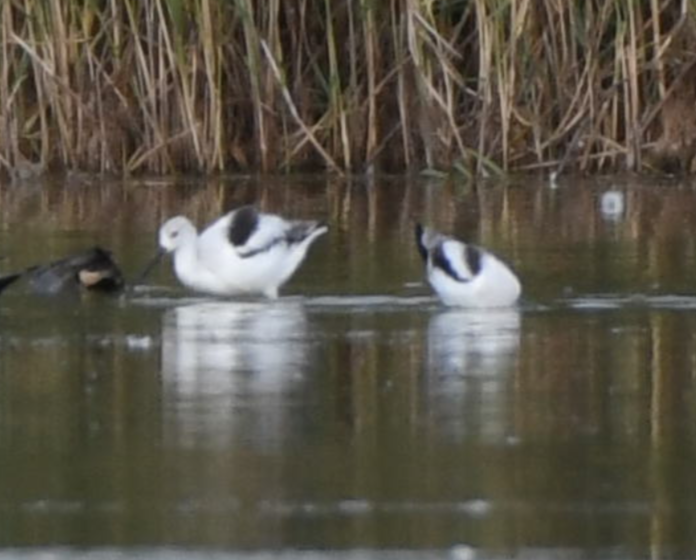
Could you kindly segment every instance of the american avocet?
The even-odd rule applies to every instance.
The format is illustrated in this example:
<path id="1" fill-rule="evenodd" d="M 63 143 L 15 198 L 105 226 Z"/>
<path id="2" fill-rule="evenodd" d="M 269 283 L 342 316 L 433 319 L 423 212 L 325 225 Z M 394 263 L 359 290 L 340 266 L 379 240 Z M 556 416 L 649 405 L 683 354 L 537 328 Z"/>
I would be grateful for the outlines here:
<path id="1" fill-rule="evenodd" d="M 17 273 L 7 275 L 0 278 L 0 291 L 22 277 L 26 277 L 30 291 L 40 294 L 52 295 L 71 290 L 80 289 L 103 292 L 116 292 L 124 287 L 124 278 L 118 266 L 112 257 L 110 252 L 99 247 L 94 247 L 80 253 L 43 265 L 34 266 Z"/>
<path id="2" fill-rule="evenodd" d="M 181 216 L 174 217 L 166 221 L 159 230 L 160 252 L 140 276 L 142 280 L 165 253 L 173 253 L 175 274 L 182 284 L 193 290 L 214 295 L 262 294 L 271 299 L 277 298 L 279 289 L 293 274 L 305 258 L 308 249 L 316 238 L 328 231 L 328 226 L 324 222 L 310 221 L 288 221 L 277 215 L 262 213 L 251 206 L 244 206 L 217 219 L 200 234 L 188 218 Z"/>
<path id="3" fill-rule="evenodd" d="M 513 305 L 519 298 L 522 287 L 517 277 L 508 266 L 491 253 L 477 246 L 464 243 L 458 240 L 417 224 L 415 230 L 418 249 L 427 266 L 427 278 L 430 284 L 444 304 L 450 306 L 479 307 L 501 307 Z"/>

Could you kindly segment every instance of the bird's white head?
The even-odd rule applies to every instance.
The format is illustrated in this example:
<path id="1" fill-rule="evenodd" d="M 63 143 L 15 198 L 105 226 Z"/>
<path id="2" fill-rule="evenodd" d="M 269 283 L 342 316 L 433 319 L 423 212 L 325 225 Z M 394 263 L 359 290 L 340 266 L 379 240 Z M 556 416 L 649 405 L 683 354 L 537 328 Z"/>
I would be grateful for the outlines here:
<path id="1" fill-rule="evenodd" d="M 168 252 L 173 252 L 184 245 L 192 242 L 197 237 L 197 231 L 195 227 L 189 219 L 183 216 L 176 216 L 166 221 L 161 227 L 159 231 L 159 243 L 162 249 Z"/>

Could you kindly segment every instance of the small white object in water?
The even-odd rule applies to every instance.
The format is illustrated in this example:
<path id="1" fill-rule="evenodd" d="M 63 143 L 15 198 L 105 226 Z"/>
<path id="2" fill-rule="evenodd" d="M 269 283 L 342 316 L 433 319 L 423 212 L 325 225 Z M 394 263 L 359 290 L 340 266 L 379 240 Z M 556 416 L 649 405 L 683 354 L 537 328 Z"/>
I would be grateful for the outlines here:
<path id="1" fill-rule="evenodd" d="M 271 299 L 277 298 L 279 289 L 292 275 L 304 260 L 308 249 L 315 239 L 329 230 L 324 222 L 310 221 L 288 221 L 277 215 L 261 213 L 251 206 L 244 206 L 221 217 L 199 234 L 189 219 L 183 216 L 173 217 L 163 224 L 159 232 L 160 253 L 143 274 L 144 277 L 163 254 L 171 252 L 174 256 L 174 270 L 181 283 L 195 291 L 222 296 L 245 294 L 262 294 Z"/>
<path id="2" fill-rule="evenodd" d="M 476 556 L 476 549 L 470 546 L 462 544 L 454 545 L 450 550 L 450 555 L 453 560 L 473 560 Z"/>
<path id="3" fill-rule="evenodd" d="M 416 229 L 416 238 L 418 249 L 426 264 L 428 281 L 444 304 L 450 306 L 479 307 L 507 307 L 516 303 L 521 293 L 521 285 L 517 277 L 508 266 L 491 253 L 481 248 L 458 240 L 417 224 Z"/>
<path id="4" fill-rule="evenodd" d="M 557 180 L 559 175 L 559 171 L 557 170 L 553 170 L 549 175 L 549 187 L 554 190 L 558 188 L 558 184 Z"/>
<path id="5" fill-rule="evenodd" d="M 600 210 L 605 219 L 616 220 L 622 217 L 625 209 L 625 194 L 616 190 L 610 190 L 602 193 L 600 200 Z"/>
<path id="6" fill-rule="evenodd" d="M 153 342 L 152 337 L 148 336 L 127 335 L 125 338 L 126 346 L 131 350 L 145 350 L 149 349 L 153 346 Z"/>

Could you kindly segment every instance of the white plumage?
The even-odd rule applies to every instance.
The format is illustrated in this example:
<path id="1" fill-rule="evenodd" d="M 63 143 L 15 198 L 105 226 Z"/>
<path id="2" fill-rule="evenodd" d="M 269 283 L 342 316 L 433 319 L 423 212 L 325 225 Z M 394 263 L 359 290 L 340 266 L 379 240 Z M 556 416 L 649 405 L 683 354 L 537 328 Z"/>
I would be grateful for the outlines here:
<path id="1" fill-rule="evenodd" d="M 258 212 L 253 206 L 244 206 L 221 217 L 199 234 L 189 219 L 182 216 L 173 217 L 163 224 L 159 232 L 159 244 L 164 253 L 173 253 L 175 275 L 184 285 L 196 291 L 217 295 L 262 294 L 269 298 L 277 298 L 279 289 L 293 274 L 305 258 L 308 249 L 316 238 L 328 231 L 328 227 L 324 222 L 310 221 L 288 221 L 277 215 Z"/>
<path id="2" fill-rule="evenodd" d="M 491 253 L 477 246 L 464 243 L 458 240 L 417 224 L 416 229 L 416 241 L 420 253 L 426 263 L 426 272 L 428 281 L 444 304 L 450 306 L 479 307 L 501 307 L 510 306 L 516 303 L 521 293 L 521 286 L 517 277 L 508 266 Z"/>

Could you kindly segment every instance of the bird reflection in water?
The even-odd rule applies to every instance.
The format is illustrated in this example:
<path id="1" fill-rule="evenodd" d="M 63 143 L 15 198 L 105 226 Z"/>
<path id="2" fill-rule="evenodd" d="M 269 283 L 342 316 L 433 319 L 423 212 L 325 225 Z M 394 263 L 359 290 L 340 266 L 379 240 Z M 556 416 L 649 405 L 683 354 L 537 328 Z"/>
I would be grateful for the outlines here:
<path id="1" fill-rule="evenodd" d="M 427 394 L 431 412 L 439 429 L 448 430 L 461 436 L 474 432 L 495 438 L 508 436 L 506 409 L 508 382 L 516 363 L 520 337 L 520 313 L 516 308 L 473 311 L 453 309 L 434 314 L 428 326 L 427 381 Z"/>
<path id="2" fill-rule="evenodd" d="M 274 302 L 240 302 L 220 301 L 178 306 L 165 313 L 162 338 L 162 367 L 167 405 L 173 415 L 172 436 L 184 439 L 183 444 L 227 444 L 231 438 L 239 437 L 264 447 L 283 443 L 287 428 L 286 413 L 292 403 L 292 396 L 302 382 L 308 356 L 307 321 L 302 304 L 286 300 Z"/>

